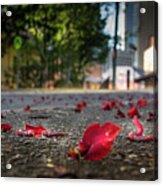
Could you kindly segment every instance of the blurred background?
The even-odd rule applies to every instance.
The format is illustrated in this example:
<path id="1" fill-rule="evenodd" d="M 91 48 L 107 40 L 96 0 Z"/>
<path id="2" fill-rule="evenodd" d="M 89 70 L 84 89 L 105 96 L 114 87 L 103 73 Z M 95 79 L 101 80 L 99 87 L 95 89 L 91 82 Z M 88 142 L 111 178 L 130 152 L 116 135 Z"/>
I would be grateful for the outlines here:
<path id="1" fill-rule="evenodd" d="M 102 89 L 113 90 L 136 90 L 152 88 L 157 84 L 157 3 L 151 2 L 101 3 L 67 4 L 18 5 L 8 5 L 2 6 L 1 11 L 2 26 L 1 37 L 1 86 L 2 90 L 14 90 L 47 89 L 49 90 L 68 89 L 100 90 Z"/>

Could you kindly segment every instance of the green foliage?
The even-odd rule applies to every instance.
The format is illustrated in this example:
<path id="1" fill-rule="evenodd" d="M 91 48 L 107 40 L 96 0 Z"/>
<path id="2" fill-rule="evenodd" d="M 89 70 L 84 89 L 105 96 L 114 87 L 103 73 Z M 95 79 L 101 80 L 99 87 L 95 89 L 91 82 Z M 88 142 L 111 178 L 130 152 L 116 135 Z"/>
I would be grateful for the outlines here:
<path id="1" fill-rule="evenodd" d="M 4 56 L 8 47 L 12 47 L 15 36 L 21 36 L 23 39 L 23 43 L 20 51 L 15 52 L 19 64 L 17 67 L 20 71 L 21 83 L 19 84 L 23 87 L 27 87 L 36 86 L 43 86 L 44 83 L 49 80 L 53 80 L 54 74 L 59 71 L 63 73 L 62 82 L 74 84 L 82 83 L 84 76 L 83 72 L 86 65 L 94 62 L 103 63 L 105 60 L 108 49 L 108 41 L 109 37 L 102 32 L 105 25 L 105 19 L 101 19 L 100 10 L 102 4 L 96 3 L 87 3 L 83 4 L 60 4 L 46 5 L 28 5 L 2 6 L 2 56 Z M 5 11 L 9 10 L 13 12 L 12 17 L 6 17 Z M 61 65 L 55 64 L 55 62 L 58 58 L 61 59 Z"/>

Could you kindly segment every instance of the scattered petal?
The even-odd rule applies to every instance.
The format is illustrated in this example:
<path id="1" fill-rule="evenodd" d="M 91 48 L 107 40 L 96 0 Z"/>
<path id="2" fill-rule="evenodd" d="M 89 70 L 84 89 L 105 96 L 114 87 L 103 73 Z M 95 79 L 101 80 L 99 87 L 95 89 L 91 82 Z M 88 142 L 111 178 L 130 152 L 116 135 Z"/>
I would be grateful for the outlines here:
<path id="1" fill-rule="evenodd" d="M 117 118 L 121 117 L 119 118 L 125 118 L 126 117 L 124 113 L 119 109 L 118 109 L 116 114 L 115 117 Z"/>
<path id="2" fill-rule="evenodd" d="M 133 121 L 137 129 L 137 132 L 134 134 L 137 136 L 141 136 L 143 134 L 144 130 L 142 125 L 139 121 L 137 115 L 135 115 L 133 119 Z"/>
<path id="3" fill-rule="evenodd" d="M 152 136 L 143 136 L 143 132 L 144 132 L 142 124 L 139 122 L 137 115 L 135 115 L 133 121 L 137 129 L 137 132 L 130 132 L 127 138 L 132 141 L 152 141 L 157 139 L 156 137 Z"/>
<path id="4" fill-rule="evenodd" d="M 1 126 L 1 131 L 4 132 L 10 131 L 12 128 L 12 126 L 10 124 L 6 123 L 2 123 Z"/>
<path id="5" fill-rule="evenodd" d="M 117 102 L 119 105 L 120 106 L 124 107 L 126 105 L 121 101 L 117 101 Z"/>
<path id="6" fill-rule="evenodd" d="M 87 106 L 87 103 L 84 101 L 82 101 L 77 104 L 76 105 L 74 111 L 77 112 L 81 112 L 83 108 Z"/>
<path id="7" fill-rule="evenodd" d="M 112 100 L 112 101 L 109 102 L 109 105 L 111 109 L 116 107 L 116 102 Z"/>
<path id="8" fill-rule="evenodd" d="M 24 107 L 23 110 L 23 111 L 28 112 L 32 112 L 31 107 L 32 106 L 28 105 Z"/>
<path id="9" fill-rule="evenodd" d="M 147 121 L 152 121 L 156 119 L 155 113 L 154 115 L 152 112 L 148 112 Z"/>
<path id="10" fill-rule="evenodd" d="M 149 105 L 149 103 L 146 99 L 142 98 L 137 101 L 137 104 L 139 107 L 143 107 Z"/>
<path id="11" fill-rule="evenodd" d="M 129 136 L 128 139 L 132 141 L 152 141 L 157 140 L 157 138 L 153 136 L 131 136 L 133 137 Z"/>
<path id="12" fill-rule="evenodd" d="M 109 103 L 107 100 L 104 100 L 102 105 L 101 108 L 103 110 L 108 111 L 106 110 L 111 110 Z"/>
<path id="13" fill-rule="evenodd" d="M 42 135 L 43 131 L 47 131 L 47 129 L 41 126 L 33 126 L 29 124 L 27 124 L 25 125 L 25 129 L 27 133 L 27 135 L 35 134 L 33 135 L 36 137 L 40 137 Z"/>
<path id="14" fill-rule="evenodd" d="M 140 115 L 137 108 L 134 106 L 130 108 L 127 112 L 128 117 L 131 118 L 132 118 L 136 115 L 140 117 Z"/>

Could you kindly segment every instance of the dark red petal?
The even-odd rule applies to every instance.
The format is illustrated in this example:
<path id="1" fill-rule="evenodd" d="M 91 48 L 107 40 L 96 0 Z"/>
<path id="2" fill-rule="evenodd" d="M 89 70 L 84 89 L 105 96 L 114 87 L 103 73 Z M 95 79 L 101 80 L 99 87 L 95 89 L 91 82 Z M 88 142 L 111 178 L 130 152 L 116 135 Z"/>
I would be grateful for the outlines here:
<path id="1" fill-rule="evenodd" d="M 119 106 L 123 106 L 122 107 L 126 105 L 121 101 L 118 101 Z"/>
<path id="2" fill-rule="evenodd" d="M 155 113 L 154 115 L 152 112 L 148 112 L 147 121 L 152 121 L 156 119 Z"/>
<path id="3" fill-rule="evenodd" d="M 75 107 L 74 111 L 79 113 L 80 111 L 81 113 L 82 109 L 78 107 Z"/>
<path id="4" fill-rule="evenodd" d="M 79 108 L 82 108 L 87 106 L 87 103 L 84 101 L 79 102 L 76 106 Z"/>
<path id="5" fill-rule="evenodd" d="M 131 107 L 127 112 L 127 114 L 129 118 L 133 118 L 135 115 L 140 116 L 138 110 L 135 106 Z"/>
<path id="6" fill-rule="evenodd" d="M 23 109 L 25 112 L 31 112 L 32 111 L 30 105 L 25 106 Z"/>
<path id="7" fill-rule="evenodd" d="M 110 108 L 109 104 L 106 104 L 102 105 L 101 109 L 106 111 L 109 110 L 110 110 Z"/>
<path id="8" fill-rule="evenodd" d="M 106 111 L 111 109 L 108 101 L 106 100 L 104 100 L 102 105 L 101 108 L 101 109 Z"/>
<path id="9" fill-rule="evenodd" d="M 9 124 L 7 123 L 3 123 L 2 122 L 1 127 L 2 132 L 6 132 L 11 130 L 12 128 L 13 127 Z"/>
<path id="10" fill-rule="evenodd" d="M 111 101 L 110 100 L 109 105 L 111 109 L 116 107 L 116 102 L 115 101 Z"/>
<path id="11" fill-rule="evenodd" d="M 125 118 L 126 117 L 124 113 L 119 109 L 118 109 L 116 114 L 115 117 L 118 118 L 118 117 Z"/>
<path id="12" fill-rule="evenodd" d="M 142 98 L 138 100 L 137 103 L 138 106 L 141 107 L 149 105 L 149 103 L 146 99 Z"/>

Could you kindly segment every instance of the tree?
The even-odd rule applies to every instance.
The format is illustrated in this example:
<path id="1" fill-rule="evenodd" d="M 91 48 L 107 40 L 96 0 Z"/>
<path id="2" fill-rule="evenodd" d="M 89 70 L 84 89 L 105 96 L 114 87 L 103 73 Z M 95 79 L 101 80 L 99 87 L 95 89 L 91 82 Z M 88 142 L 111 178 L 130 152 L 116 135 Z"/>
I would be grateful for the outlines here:
<path id="1" fill-rule="evenodd" d="M 108 51 L 108 42 L 109 36 L 104 34 L 103 29 L 105 25 L 105 19 L 101 19 L 100 11 L 101 5 L 100 3 L 87 3 L 83 4 L 69 4 L 37 5 L 28 5 L 2 6 L 2 56 L 6 53 L 7 48 L 11 47 L 15 36 L 21 36 L 23 39 L 23 45 L 20 50 L 29 56 L 26 57 L 30 59 L 29 54 L 25 52 L 24 49 L 31 45 L 34 46 L 35 50 L 31 49 L 33 53 L 31 57 L 35 55 L 39 56 L 40 60 L 39 68 L 37 69 L 40 73 L 38 86 L 42 86 L 47 80 L 53 79 L 53 74 L 60 69 L 65 76 L 65 80 L 72 82 L 73 84 L 77 82 L 81 83 L 84 80 L 83 71 L 86 65 L 94 62 L 103 63 Z M 6 10 L 11 10 L 13 13 L 11 17 L 7 18 L 5 14 Z M 56 62 L 57 58 L 61 60 L 62 64 L 60 68 Z"/>

